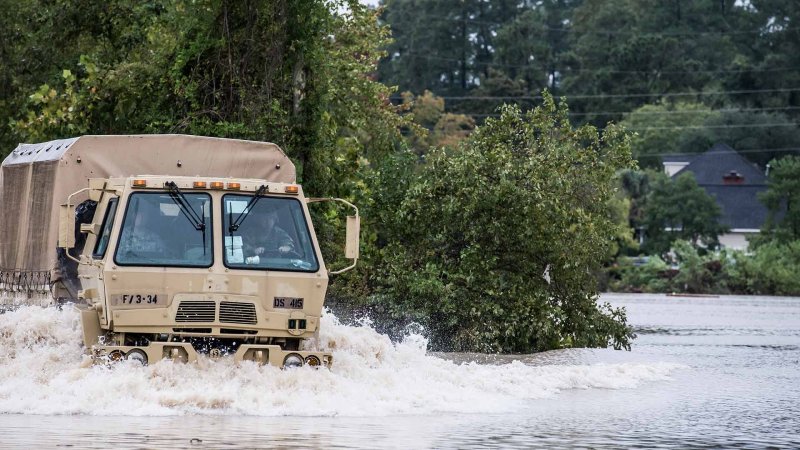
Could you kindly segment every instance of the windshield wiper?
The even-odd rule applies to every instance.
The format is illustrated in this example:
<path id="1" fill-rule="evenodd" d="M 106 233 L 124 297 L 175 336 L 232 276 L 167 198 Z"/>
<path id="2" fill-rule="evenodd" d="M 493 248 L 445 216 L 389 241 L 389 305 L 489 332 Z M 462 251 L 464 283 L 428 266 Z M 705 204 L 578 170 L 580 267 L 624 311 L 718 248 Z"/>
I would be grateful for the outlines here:
<path id="1" fill-rule="evenodd" d="M 175 182 L 170 181 L 165 183 L 165 187 L 169 188 L 169 194 L 171 198 L 180 208 L 180 210 L 183 214 L 196 230 L 201 231 L 205 231 L 205 219 L 203 215 L 196 212 L 189 203 L 184 194 L 179 189 Z"/>
<path id="2" fill-rule="evenodd" d="M 252 210 L 252 209 L 259 200 L 264 197 L 264 195 L 267 191 L 268 187 L 265 185 L 261 185 L 255 193 L 253 198 L 247 204 L 242 212 L 236 218 L 235 222 L 231 220 L 232 218 L 232 211 L 229 210 L 229 221 L 230 225 L 228 230 L 231 234 L 239 229 L 245 219 L 249 214 Z"/>
<path id="3" fill-rule="evenodd" d="M 201 212 L 199 215 L 191 205 L 188 200 L 178 187 L 176 183 L 172 181 L 167 181 L 164 186 L 169 190 L 170 197 L 179 207 L 179 208 L 182 213 L 194 228 L 202 233 L 204 256 L 206 253 L 206 238 L 205 231 L 206 227 L 203 207 L 201 205 Z"/>

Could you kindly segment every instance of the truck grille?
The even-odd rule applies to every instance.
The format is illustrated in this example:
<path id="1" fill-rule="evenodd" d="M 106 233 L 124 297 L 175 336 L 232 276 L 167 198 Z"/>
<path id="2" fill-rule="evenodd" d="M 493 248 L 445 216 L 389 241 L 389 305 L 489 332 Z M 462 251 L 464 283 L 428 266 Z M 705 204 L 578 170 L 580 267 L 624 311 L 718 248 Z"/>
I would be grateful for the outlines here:
<path id="1" fill-rule="evenodd" d="M 223 302 L 220 303 L 219 321 L 222 323 L 255 324 L 257 323 L 255 304 L 250 303 Z"/>
<path id="2" fill-rule="evenodd" d="M 175 319 L 176 322 L 214 322 L 215 316 L 216 305 L 214 301 L 182 301 L 179 305 Z"/>

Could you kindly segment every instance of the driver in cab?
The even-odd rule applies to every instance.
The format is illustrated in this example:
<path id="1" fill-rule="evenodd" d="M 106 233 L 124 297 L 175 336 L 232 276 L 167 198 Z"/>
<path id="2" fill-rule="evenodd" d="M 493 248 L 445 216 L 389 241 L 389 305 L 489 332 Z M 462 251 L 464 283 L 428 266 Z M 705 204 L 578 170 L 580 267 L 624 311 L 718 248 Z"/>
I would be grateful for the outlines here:
<path id="1" fill-rule="evenodd" d="M 293 240 L 288 233 L 277 224 L 278 220 L 278 212 L 273 209 L 267 210 L 257 210 L 253 212 L 253 226 L 249 227 L 249 232 L 243 235 L 243 240 L 246 256 L 259 256 L 267 254 L 278 254 L 282 256 L 295 251 L 295 245 Z"/>

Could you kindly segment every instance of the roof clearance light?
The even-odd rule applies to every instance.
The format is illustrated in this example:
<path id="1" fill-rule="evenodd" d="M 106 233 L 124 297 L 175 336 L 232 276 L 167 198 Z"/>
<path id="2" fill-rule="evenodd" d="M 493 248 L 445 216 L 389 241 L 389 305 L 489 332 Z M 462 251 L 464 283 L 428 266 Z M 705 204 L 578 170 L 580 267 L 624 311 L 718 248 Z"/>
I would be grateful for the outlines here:
<path id="1" fill-rule="evenodd" d="M 147 183 L 145 179 L 134 179 L 132 182 L 132 187 L 137 188 L 142 188 L 147 187 Z"/>
<path id="2" fill-rule="evenodd" d="M 227 184 L 227 188 L 231 190 L 237 190 L 241 189 L 241 187 L 240 183 L 236 182 L 231 182 Z"/>
<path id="3" fill-rule="evenodd" d="M 285 191 L 286 193 L 293 194 L 298 194 L 299 192 L 299 187 L 296 185 L 288 185 L 290 186 L 286 186 Z"/>
<path id="4" fill-rule="evenodd" d="M 224 183 L 220 181 L 215 181 L 210 183 L 210 188 L 213 189 L 224 189 Z"/>
<path id="5" fill-rule="evenodd" d="M 193 183 L 193 187 L 196 188 L 205 188 L 207 187 L 207 183 L 204 181 L 196 181 Z"/>

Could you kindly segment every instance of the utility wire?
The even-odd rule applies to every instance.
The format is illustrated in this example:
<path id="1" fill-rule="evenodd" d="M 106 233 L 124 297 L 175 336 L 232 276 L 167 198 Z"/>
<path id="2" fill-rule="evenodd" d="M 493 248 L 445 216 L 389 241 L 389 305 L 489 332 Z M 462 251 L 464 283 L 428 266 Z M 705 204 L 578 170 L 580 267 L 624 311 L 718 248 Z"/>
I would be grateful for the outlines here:
<path id="1" fill-rule="evenodd" d="M 798 152 L 800 152 L 800 147 L 785 147 L 781 148 L 768 149 L 770 148 L 753 149 L 735 150 L 738 153 L 750 154 L 769 153 Z M 715 155 L 718 154 L 726 154 L 726 151 L 705 151 L 707 152 L 689 153 L 642 153 L 635 155 L 636 157 L 649 156 L 661 156 L 680 157 L 685 156 L 694 157 L 703 154 Z"/>
<path id="2" fill-rule="evenodd" d="M 673 115 L 686 114 L 709 113 L 727 113 L 750 112 L 785 111 L 796 110 L 800 110 L 800 106 L 790 106 L 787 107 L 751 108 L 717 109 L 677 110 L 663 111 L 607 111 L 585 112 L 568 112 L 568 115 L 573 116 L 613 115 L 628 115 L 632 114 L 641 115 Z M 489 114 L 485 113 L 477 113 L 459 112 L 458 114 L 468 115 L 474 117 L 500 117 L 502 114 L 494 113 Z"/>
<path id="3" fill-rule="evenodd" d="M 768 73 L 792 71 L 800 70 L 800 66 L 786 67 L 759 69 L 752 68 L 744 69 L 723 69 L 701 70 L 617 70 L 595 69 L 564 68 L 557 71 L 561 73 L 570 73 L 574 72 L 583 73 L 635 74 L 682 74 L 701 73 L 705 74 L 722 73 Z M 399 55 L 388 55 L 387 59 L 391 60 L 396 56 L 400 58 L 404 56 L 420 59 L 438 60 L 450 62 L 457 62 L 461 64 L 462 60 L 457 58 L 449 58 L 417 53 L 412 51 L 401 52 Z M 534 65 L 530 64 L 521 65 L 476 61 L 472 61 L 468 64 L 475 66 L 496 67 L 526 69 L 527 68 L 538 68 Z"/>
<path id="4" fill-rule="evenodd" d="M 626 94 L 580 94 L 572 95 L 568 94 L 554 95 L 555 98 L 579 99 L 626 98 L 661 97 L 700 96 L 769 93 L 792 92 L 800 91 L 800 88 L 780 88 L 778 89 L 735 90 L 727 91 L 708 91 L 688 92 L 666 93 L 648 93 Z M 440 96 L 440 98 L 447 100 L 538 100 L 544 98 L 540 95 L 534 96 Z M 395 100 L 403 100 L 399 95 L 390 97 Z"/>
<path id="5" fill-rule="evenodd" d="M 743 128 L 758 128 L 781 127 L 796 127 L 797 123 L 788 123 L 784 122 L 782 123 L 748 124 L 722 125 L 699 125 L 677 126 L 666 126 L 644 127 L 626 127 L 626 130 L 635 131 L 662 130 L 698 129 L 720 129 Z"/>
<path id="6" fill-rule="evenodd" d="M 751 30 L 717 31 L 676 31 L 672 32 L 668 31 L 652 32 L 632 31 L 610 30 L 600 31 L 558 27 L 541 26 L 539 30 L 566 33 L 579 33 L 582 35 L 598 35 L 602 36 L 615 35 L 625 35 L 663 37 L 692 36 L 714 36 L 737 35 L 760 34 L 767 34 L 777 32 L 784 32 L 795 31 L 797 28 L 765 25 L 765 27 Z M 513 24 L 519 16 L 515 16 L 515 19 L 505 22 L 498 22 L 488 21 L 459 17 L 450 17 L 426 15 L 420 15 L 416 23 L 424 23 L 425 19 L 432 19 L 438 21 L 446 21 L 460 23 L 469 23 L 478 25 L 503 26 Z M 402 31 L 402 29 L 387 21 L 387 23 L 393 31 Z"/>

